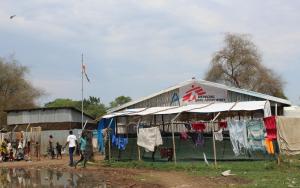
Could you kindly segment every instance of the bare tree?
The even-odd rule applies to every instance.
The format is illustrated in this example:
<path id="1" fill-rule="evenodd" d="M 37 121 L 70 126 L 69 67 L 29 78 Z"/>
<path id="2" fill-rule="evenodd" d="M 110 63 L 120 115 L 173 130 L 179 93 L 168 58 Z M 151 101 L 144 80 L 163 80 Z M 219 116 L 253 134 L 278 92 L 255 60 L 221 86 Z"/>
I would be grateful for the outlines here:
<path id="1" fill-rule="evenodd" d="M 32 85 L 25 77 L 28 72 L 27 67 L 18 64 L 16 60 L 12 57 L 8 59 L 0 58 L 0 124 L 2 128 L 6 123 L 6 115 L 4 110 L 11 109 L 15 109 L 28 108 L 36 106 L 35 100 L 40 97 L 43 93 L 41 90 L 34 87 Z"/>
<path id="2" fill-rule="evenodd" d="M 255 44 L 250 40 L 250 36 L 245 34 L 234 34 L 228 33 L 225 37 L 225 46 L 221 50 L 216 52 L 213 56 L 211 62 L 211 66 L 206 74 L 205 79 L 211 81 L 217 82 L 236 87 L 250 90 L 255 91 L 282 98 L 286 98 L 283 91 L 283 82 L 280 76 L 270 69 L 269 69 L 262 65 L 261 61 L 261 57 Z"/>

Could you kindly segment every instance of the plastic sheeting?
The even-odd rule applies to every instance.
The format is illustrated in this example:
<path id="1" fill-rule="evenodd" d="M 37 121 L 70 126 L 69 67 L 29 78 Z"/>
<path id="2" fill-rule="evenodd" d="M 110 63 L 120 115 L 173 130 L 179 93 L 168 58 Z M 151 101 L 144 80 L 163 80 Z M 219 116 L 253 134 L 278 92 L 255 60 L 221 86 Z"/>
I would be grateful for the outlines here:
<path id="1" fill-rule="evenodd" d="M 103 153 L 104 153 L 105 149 L 105 146 L 102 134 L 102 131 L 103 129 L 108 127 L 108 126 L 114 131 L 111 131 L 111 137 L 113 133 L 114 135 L 115 133 L 115 119 L 113 118 L 105 119 L 107 118 L 103 118 L 99 121 L 98 126 L 97 132 L 98 136 L 98 150 Z"/>

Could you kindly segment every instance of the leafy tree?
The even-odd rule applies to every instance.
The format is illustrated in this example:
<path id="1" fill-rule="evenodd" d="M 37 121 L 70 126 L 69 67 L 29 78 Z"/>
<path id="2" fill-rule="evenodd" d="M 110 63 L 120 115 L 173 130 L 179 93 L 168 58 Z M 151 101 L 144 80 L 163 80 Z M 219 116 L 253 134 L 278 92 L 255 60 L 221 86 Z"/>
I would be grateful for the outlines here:
<path id="1" fill-rule="evenodd" d="M 111 102 L 110 103 L 110 108 L 113 108 L 121 105 L 131 101 L 132 99 L 128 96 L 120 96 L 116 98 L 115 99 L 115 100 Z"/>
<path id="2" fill-rule="evenodd" d="M 7 58 L 0 58 L 0 121 L 1 127 L 5 127 L 2 125 L 6 125 L 6 113 L 4 113 L 4 110 L 11 109 L 18 109 L 36 107 L 36 99 L 43 95 L 43 91 L 35 87 L 25 78 L 29 71 L 27 67 L 19 64 L 13 57 Z"/>
<path id="3" fill-rule="evenodd" d="M 59 99 L 55 99 L 54 101 L 46 103 L 45 106 L 46 107 L 76 107 L 77 103 L 76 105 L 77 101 L 74 101 L 70 99 L 57 98 Z"/>
<path id="4" fill-rule="evenodd" d="M 250 39 L 249 35 L 241 34 L 229 34 L 231 33 L 225 35 L 225 46 L 220 50 L 215 53 L 211 61 L 211 66 L 206 74 L 205 79 L 211 81 L 217 82 L 236 87 L 250 90 L 255 91 L 282 98 L 286 98 L 283 91 L 283 82 L 280 76 L 278 75 L 272 70 L 262 65 L 261 61 L 261 57 L 256 46 Z"/>
<path id="5" fill-rule="evenodd" d="M 102 115 L 106 113 L 106 109 L 105 105 L 100 102 L 100 98 L 91 96 L 87 99 L 84 99 L 83 102 L 83 106 L 84 112 L 94 117 L 95 118 Z M 82 106 L 81 100 L 75 101 L 77 100 L 67 99 L 63 99 L 59 98 L 45 104 L 45 107 L 74 107 L 78 109 L 79 110 L 81 110 L 81 104 Z"/>

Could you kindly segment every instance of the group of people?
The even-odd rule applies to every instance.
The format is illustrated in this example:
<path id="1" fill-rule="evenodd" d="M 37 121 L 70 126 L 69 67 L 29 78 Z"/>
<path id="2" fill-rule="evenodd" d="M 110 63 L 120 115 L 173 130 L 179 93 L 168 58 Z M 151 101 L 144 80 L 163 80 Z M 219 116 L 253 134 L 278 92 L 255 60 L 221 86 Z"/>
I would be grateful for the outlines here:
<path id="1" fill-rule="evenodd" d="M 23 140 L 17 140 L 14 142 L 12 142 L 5 138 L 0 147 L 0 161 L 7 161 L 22 160 L 26 158 L 26 154 L 28 154 L 30 149 L 30 143 L 27 143 Z"/>
<path id="2" fill-rule="evenodd" d="M 57 158 L 62 158 L 62 150 L 68 146 L 69 152 L 69 166 L 75 167 L 76 168 L 79 163 L 83 161 L 83 167 L 85 167 L 89 157 L 87 133 L 83 131 L 79 140 L 79 143 L 76 137 L 73 133 L 73 131 L 69 131 L 69 134 L 67 138 L 66 142 L 64 146 L 62 145 L 58 142 L 57 141 L 55 146 L 54 138 L 51 134 L 49 137 L 48 146 L 47 150 L 47 154 L 51 156 L 52 159 Z M 26 158 L 25 156 L 30 153 L 30 142 L 27 143 L 22 140 L 18 140 L 15 142 L 11 142 L 7 139 L 4 139 L 0 146 L 0 161 L 7 161 L 22 160 Z M 80 158 L 78 161 L 74 161 L 74 153 L 76 150 L 76 148 L 79 148 Z M 37 145 L 39 144 L 34 144 Z"/>

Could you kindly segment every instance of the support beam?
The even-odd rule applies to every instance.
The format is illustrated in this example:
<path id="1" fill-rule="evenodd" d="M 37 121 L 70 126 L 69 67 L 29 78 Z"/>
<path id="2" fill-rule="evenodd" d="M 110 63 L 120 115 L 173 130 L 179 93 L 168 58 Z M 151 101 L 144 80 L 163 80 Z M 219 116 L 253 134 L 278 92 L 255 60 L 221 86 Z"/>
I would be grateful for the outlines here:
<path id="1" fill-rule="evenodd" d="M 172 136 L 173 146 L 173 152 L 174 162 L 175 166 L 177 164 L 176 151 L 175 137 L 174 134 L 174 124 L 173 124 L 176 119 L 181 115 L 181 112 L 177 114 L 171 121 Z"/>

